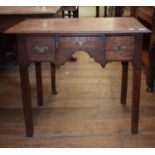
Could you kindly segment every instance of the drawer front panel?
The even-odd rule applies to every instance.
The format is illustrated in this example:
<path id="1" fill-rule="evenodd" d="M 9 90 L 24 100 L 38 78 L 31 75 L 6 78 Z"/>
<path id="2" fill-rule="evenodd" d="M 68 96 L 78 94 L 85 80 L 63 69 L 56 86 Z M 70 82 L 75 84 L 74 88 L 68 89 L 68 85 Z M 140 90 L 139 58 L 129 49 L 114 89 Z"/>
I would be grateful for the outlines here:
<path id="1" fill-rule="evenodd" d="M 59 40 L 59 48 L 62 49 L 81 49 L 79 50 L 86 49 L 99 48 L 103 46 L 103 41 L 102 37 L 96 37 L 90 36 L 92 37 L 60 37 Z"/>
<path id="2" fill-rule="evenodd" d="M 26 38 L 26 44 L 28 57 L 29 61 L 50 61 L 54 62 L 55 58 L 55 39 L 54 37 L 46 36 L 29 36 L 27 37 Z"/>
<path id="3" fill-rule="evenodd" d="M 101 64 L 102 66 L 104 63 L 105 58 L 104 55 L 104 41 L 103 36 L 76 36 L 59 36 L 58 41 L 58 50 L 56 55 L 56 59 L 57 65 L 61 65 L 63 64 L 70 59 L 73 54 L 78 51 L 83 51 L 85 52 L 97 62 Z"/>
<path id="4" fill-rule="evenodd" d="M 108 36 L 107 38 L 106 36 L 106 41 L 105 45 L 106 44 L 105 48 L 106 54 L 106 59 L 109 60 L 131 60 L 133 59 L 134 49 L 134 44 L 135 40 L 134 36 Z"/>

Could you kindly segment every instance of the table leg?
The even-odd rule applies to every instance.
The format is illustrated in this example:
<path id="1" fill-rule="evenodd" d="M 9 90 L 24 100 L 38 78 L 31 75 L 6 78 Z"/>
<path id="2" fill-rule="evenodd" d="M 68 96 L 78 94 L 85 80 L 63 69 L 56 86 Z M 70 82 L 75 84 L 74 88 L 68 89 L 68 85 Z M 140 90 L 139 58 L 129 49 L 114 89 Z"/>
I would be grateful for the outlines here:
<path id="1" fill-rule="evenodd" d="M 128 62 L 122 62 L 122 73 L 121 88 L 121 104 L 126 104 L 127 92 L 128 78 Z"/>
<path id="2" fill-rule="evenodd" d="M 55 95 L 57 94 L 56 87 L 56 77 L 55 79 L 56 73 L 56 68 L 54 64 L 52 62 L 51 64 L 51 82 L 52 94 Z"/>
<path id="3" fill-rule="evenodd" d="M 141 69 L 135 69 L 134 67 L 133 72 L 133 83 L 132 98 L 132 104 L 131 119 L 131 132 L 132 134 L 136 134 L 138 133 L 138 129 L 139 113 L 139 106 L 140 92 L 141 76 Z"/>
<path id="4" fill-rule="evenodd" d="M 148 76 L 146 77 L 147 89 L 146 88 L 147 92 L 153 92 L 154 90 L 154 81 L 153 74 L 150 72 L 152 72 L 149 68 L 149 72 L 148 70 L 149 73 L 145 76 Z"/>
<path id="5" fill-rule="evenodd" d="M 20 65 L 20 72 L 21 86 L 22 96 L 23 104 L 24 118 L 25 120 L 26 134 L 28 137 L 32 137 L 33 135 L 33 117 L 32 112 L 31 97 L 31 93 L 29 81 L 28 68 L 28 66 L 21 67 Z"/>
<path id="6" fill-rule="evenodd" d="M 149 58 L 148 63 L 150 64 L 146 67 L 147 69 L 146 68 L 147 72 L 146 76 L 147 88 L 148 93 L 149 92 L 153 92 L 154 90 L 154 82 L 155 68 L 155 61 L 154 63 L 155 55 L 154 51 L 155 49 L 155 45 L 151 45 L 149 52 Z"/>
<path id="7" fill-rule="evenodd" d="M 42 79 L 41 64 L 40 62 L 36 62 L 35 64 L 36 74 L 36 82 L 37 92 L 38 106 L 42 106 L 43 104 L 43 94 Z"/>

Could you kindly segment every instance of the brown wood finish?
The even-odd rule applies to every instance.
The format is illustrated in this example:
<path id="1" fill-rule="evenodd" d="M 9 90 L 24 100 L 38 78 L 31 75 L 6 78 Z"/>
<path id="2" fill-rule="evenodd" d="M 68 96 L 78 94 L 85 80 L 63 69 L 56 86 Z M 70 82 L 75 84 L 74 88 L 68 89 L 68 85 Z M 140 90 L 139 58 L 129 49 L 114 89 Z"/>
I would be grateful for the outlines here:
<path id="1" fill-rule="evenodd" d="M 7 35 L 2 34 L 2 32 L 11 27 L 24 20 L 28 18 L 51 18 L 56 17 L 58 12 L 60 11 L 61 7 L 57 6 L 0 6 L 0 23 L 1 21 L 0 28 L 0 33 L 1 31 L 0 38 L 1 43 L 0 48 L 1 50 L 0 55 L 2 55 L 6 60 L 7 54 L 8 52 L 15 57 L 16 57 L 16 45 L 15 47 L 16 42 L 15 35 Z"/>
<path id="2" fill-rule="evenodd" d="M 139 104 L 140 92 L 141 76 L 141 69 L 138 69 L 134 68 L 133 71 L 133 87 L 132 94 L 133 92 L 132 99 L 132 104 L 131 119 L 131 132 L 132 134 L 136 134 L 138 133 L 138 129 L 139 115 Z"/>
<path id="3" fill-rule="evenodd" d="M 143 39 L 144 43 L 143 47 L 144 51 L 142 57 L 143 66 L 146 77 L 147 91 L 152 92 L 154 89 L 155 70 L 155 65 L 154 60 L 155 56 L 154 52 L 155 48 L 154 44 L 155 46 L 155 7 L 153 6 L 139 6 L 135 7 L 131 7 L 131 15 L 135 17 L 142 23 L 147 27 L 151 29 L 152 30 L 152 34 L 146 34 Z"/>
<path id="4" fill-rule="evenodd" d="M 85 33 L 94 35 L 95 34 L 102 34 L 100 33 L 109 34 L 115 34 L 117 33 L 124 34 L 145 33 L 150 33 L 150 31 L 144 26 L 134 18 L 130 17 L 119 17 L 115 18 L 79 18 L 63 19 L 65 18 L 60 19 L 56 18 L 51 20 L 52 19 L 28 19 L 10 28 L 3 33 L 20 34 L 25 34 L 23 33 L 32 34 L 59 34 L 63 34 L 67 33 L 72 34 L 76 34 Z M 111 26 L 108 25 L 110 24 Z"/>
<path id="5" fill-rule="evenodd" d="M 55 39 L 54 37 L 46 36 L 27 36 L 26 39 L 26 43 L 28 58 L 29 61 L 43 61 L 54 62 L 55 58 Z"/>
<path id="6" fill-rule="evenodd" d="M 142 34 L 151 32 L 136 20 L 137 19 L 131 18 L 87 18 L 83 19 L 41 19 L 27 20 L 7 30 L 5 33 L 12 33 L 17 34 L 18 43 L 23 44 L 17 46 L 25 47 L 23 51 L 20 47 L 18 50 L 19 52 L 20 66 L 23 66 L 26 71 L 28 66 L 23 65 L 30 61 L 34 62 L 38 61 L 39 62 L 49 61 L 53 63 L 53 65 L 59 66 L 65 63 L 71 56 L 77 50 L 83 50 L 89 54 L 97 62 L 98 62 L 103 68 L 108 61 L 128 61 L 132 62 L 133 66 L 133 92 L 131 126 L 131 132 L 134 134 L 138 133 L 138 116 L 140 91 L 141 61 Z M 44 49 L 44 42 L 53 45 L 52 42 L 55 42 L 53 49 L 55 50 L 49 50 L 50 59 L 47 57 L 37 56 L 36 55 L 34 59 L 30 59 L 35 55 L 29 55 L 27 58 L 27 54 L 32 51 L 35 52 L 31 49 L 31 45 L 36 46 L 42 45 Z M 127 92 L 127 78 L 125 78 L 125 82 L 122 85 L 122 91 Z M 26 119 L 28 115 L 32 115 L 31 111 L 31 107 L 25 114 L 25 122 L 30 121 Z M 26 105 L 30 98 L 23 98 L 24 102 L 24 109 Z M 28 128 L 31 132 L 33 128 L 32 123 L 28 123 Z M 126 93 L 123 93 L 121 99 L 124 98 L 124 101 L 121 103 L 125 103 Z M 37 41 L 32 42 L 28 38 L 35 37 Z M 128 77 L 127 76 L 126 68 L 123 74 L 124 77 Z M 26 77 L 25 84 L 28 84 L 28 79 Z M 28 89 L 26 89 L 23 93 L 28 93 Z M 113 38 L 111 39 L 111 43 L 108 42 L 109 38 Z M 40 53 L 45 54 L 41 49 Z M 27 131 L 27 137 L 29 134 Z M 53 70 L 54 74 L 56 72 Z M 48 50 L 46 47 L 45 50 Z M 27 40 L 25 43 L 25 39 Z M 112 46 L 110 46 L 112 42 Z M 52 38 L 55 40 L 53 41 Z"/>
<path id="7" fill-rule="evenodd" d="M 23 37 L 18 37 L 20 38 L 16 41 L 18 42 L 17 45 L 18 51 L 21 51 L 18 53 L 20 68 L 20 75 L 21 85 L 22 99 L 24 115 L 26 131 L 26 135 L 29 137 L 32 137 L 34 132 L 33 127 L 33 118 L 32 113 L 31 96 L 31 91 L 29 81 L 28 68 L 28 64 L 29 66 L 25 50 L 25 41 Z"/>
<path id="8" fill-rule="evenodd" d="M 32 137 L 33 135 L 33 119 L 32 112 L 31 97 L 30 87 L 29 82 L 28 69 L 26 66 L 25 68 L 20 66 L 20 71 L 21 87 L 22 92 L 23 106 L 24 116 L 25 120 L 26 134 L 28 137 Z"/>
<path id="9" fill-rule="evenodd" d="M 42 76 L 41 63 L 40 62 L 36 62 L 35 64 L 36 76 L 36 80 L 37 92 L 38 106 L 42 106 L 43 104 L 43 91 L 42 80 Z"/>
<path id="10" fill-rule="evenodd" d="M 106 51 L 109 51 L 107 52 L 106 53 L 106 59 L 109 60 L 131 60 L 133 58 L 134 42 L 134 36 L 109 36 L 111 37 L 107 37 L 106 42 L 106 48 L 105 46 Z M 121 49 L 121 48 L 125 48 L 124 49 L 124 50 L 122 49 L 122 52 Z M 119 51 L 120 48 L 120 52 Z"/>
<path id="11" fill-rule="evenodd" d="M 121 78 L 121 72 L 122 70 L 120 62 L 114 62 L 108 63 L 104 70 L 83 52 L 77 51 L 74 56 L 77 58 L 77 62 L 69 62 L 57 69 L 57 82 L 59 94 L 53 97 L 50 97 L 51 90 L 50 69 L 49 63 L 42 63 L 42 68 L 43 72 L 42 77 L 44 81 L 44 98 L 45 106 L 38 108 L 36 100 L 36 96 L 35 87 L 36 83 L 35 78 L 35 69 L 34 64 L 30 64 L 29 71 L 30 81 L 32 89 L 32 102 L 35 128 L 35 133 L 33 138 L 29 138 L 25 137 L 23 115 L 20 92 L 20 83 L 18 67 L 17 65 L 8 64 L 6 68 L 0 70 L 0 131 L 0 147 L 13 148 L 57 148 L 63 147 L 68 148 L 103 148 L 107 147 L 130 148 L 155 148 L 155 111 L 154 113 L 155 105 L 154 103 L 155 99 L 155 95 L 151 93 L 146 93 L 145 75 L 142 71 L 141 92 L 140 105 L 139 134 L 135 135 L 131 135 L 130 130 L 130 124 L 132 96 L 131 90 L 132 82 L 132 76 L 133 68 L 129 64 L 128 89 L 127 105 L 125 106 L 119 105 Z"/>
<path id="12" fill-rule="evenodd" d="M 7 29 L 16 24 L 24 20 L 24 19 L 31 18 L 43 18 L 52 17 L 58 12 L 61 7 L 52 6 L 50 7 L 34 6 L 32 7 L 28 6 L 24 6 L 20 7 L 16 6 L 15 7 L 11 6 L 5 7 L 7 6 L 0 6 L 0 19 L 1 23 L 0 28 L 0 32 L 2 32 Z"/>
<path id="13" fill-rule="evenodd" d="M 121 87 L 121 104 L 125 104 L 124 105 L 126 104 L 127 93 L 128 79 L 128 62 L 122 62 L 122 72 Z"/>
<path id="14" fill-rule="evenodd" d="M 140 93 L 141 77 L 141 72 L 142 64 L 141 60 L 142 54 L 142 34 L 140 34 L 135 36 L 135 45 L 134 58 L 132 62 L 133 64 L 133 78 L 132 95 L 132 105 L 131 109 L 132 107 L 131 114 L 131 130 L 132 134 L 137 134 L 138 132 L 139 113 L 139 107 L 140 101 L 139 103 L 140 97 Z"/>
<path id="15" fill-rule="evenodd" d="M 21 14 L 32 14 L 30 15 L 35 14 L 49 14 L 53 13 L 52 14 L 57 12 L 61 7 L 59 6 L 0 6 L 0 15 L 8 15 L 15 14 L 13 15 L 18 14 L 18 15 Z"/>
<path id="16" fill-rule="evenodd" d="M 52 18 L 56 16 L 59 11 L 61 7 L 57 6 L 15 6 L 17 7 L 11 6 L 0 6 L 0 20 L 1 22 L 0 27 L 0 31 L 1 33 L 7 29 L 28 18 Z M 10 52 L 9 54 L 9 56 L 11 52 L 13 56 L 16 57 L 16 53 L 17 51 L 16 46 L 14 46 L 16 43 L 15 35 L 8 35 L 0 34 L 0 38 L 1 42 L 0 49 L 2 49 L 0 52 L 0 59 L 3 55 L 4 58 L 1 59 L 7 59 L 6 58 L 6 53 Z M 31 55 L 31 59 L 35 58 L 34 57 L 33 54 L 33 50 L 35 50 L 36 49 L 31 49 L 30 53 L 27 53 Z M 50 48 L 54 47 L 53 44 L 53 42 L 51 42 L 49 46 L 49 50 L 51 50 Z M 46 53 L 45 55 L 46 59 L 48 57 L 50 58 L 51 56 Z M 38 55 L 39 58 L 41 54 L 34 53 L 35 57 Z M 11 38 L 10 40 L 12 41 L 8 42 L 9 38 Z M 36 71 L 39 75 L 39 70 L 37 71 Z M 32 41 L 33 43 L 33 40 L 30 40 L 30 42 Z M 43 56 L 40 57 L 43 59 Z M 33 48 L 32 46 L 31 48 Z"/>
<path id="17" fill-rule="evenodd" d="M 79 36 L 59 36 L 58 39 L 58 45 L 59 49 L 56 55 L 56 65 L 59 66 L 63 64 L 71 58 L 74 53 L 78 50 L 87 51 L 87 52 L 90 56 L 94 58 L 95 61 L 99 63 L 103 66 L 105 65 L 104 51 L 104 36 L 88 36 L 86 37 L 83 35 Z"/>
<path id="18" fill-rule="evenodd" d="M 57 94 L 56 87 L 56 68 L 55 64 L 51 63 L 51 85 L 52 91 L 52 95 L 56 95 Z"/>

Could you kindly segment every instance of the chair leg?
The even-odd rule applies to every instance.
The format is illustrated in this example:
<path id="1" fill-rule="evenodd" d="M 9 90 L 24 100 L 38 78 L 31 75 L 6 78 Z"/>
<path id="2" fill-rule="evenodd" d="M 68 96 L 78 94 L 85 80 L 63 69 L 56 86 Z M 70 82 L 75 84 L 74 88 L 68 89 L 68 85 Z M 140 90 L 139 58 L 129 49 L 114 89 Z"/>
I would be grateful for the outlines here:
<path id="1" fill-rule="evenodd" d="M 51 85 L 52 91 L 52 95 L 56 95 L 57 94 L 56 87 L 56 68 L 54 64 L 52 62 L 51 64 Z"/>
<path id="2" fill-rule="evenodd" d="M 121 104 L 125 105 L 126 104 L 127 92 L 128 77 L 128 62 L 122 62 L 122 73 L 121 88 Z"/>
<path id="3" fill-rule="evenodd" d="M 68 12 L 68 16 L 70 19 L 72 15 L 70 14 L 73 12 L 69 11 Z"/>
<path id="4" fill-rule="evenodd" d="M 65 16 L 65 13 L 63 9 L 62 11 L 62 18 L 66 17 Z"/>

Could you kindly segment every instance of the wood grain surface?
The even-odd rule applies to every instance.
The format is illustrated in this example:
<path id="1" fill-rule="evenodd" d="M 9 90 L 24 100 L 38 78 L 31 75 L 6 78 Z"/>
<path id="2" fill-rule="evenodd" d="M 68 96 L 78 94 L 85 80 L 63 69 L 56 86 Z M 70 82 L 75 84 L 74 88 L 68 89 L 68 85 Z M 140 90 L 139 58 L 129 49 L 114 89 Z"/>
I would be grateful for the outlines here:
<path id="1" fill-rule="evenodd" d="M 15 15 L 20 14 L 18 15 L 25 14 L 40 14 L 55 13 L 62 7 L 56 6 L 0 6 L 0 15 L 10 15 L 15 14 L 13 15 L 17 14 Z"/>
<path id="2" fill-rule="evenodd" d="M 134 18 L 130 17 L 119 17 L 117 18 L 86 18 L 62 19 L 28 19 L 12 27 L 5 31 L 5 33 L 53 33 L 124 33 L 150 33 L 150 30 L 149 30 L 140 23 Z"/>

